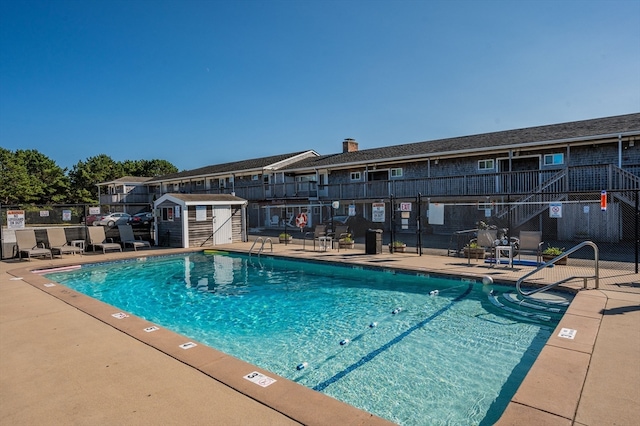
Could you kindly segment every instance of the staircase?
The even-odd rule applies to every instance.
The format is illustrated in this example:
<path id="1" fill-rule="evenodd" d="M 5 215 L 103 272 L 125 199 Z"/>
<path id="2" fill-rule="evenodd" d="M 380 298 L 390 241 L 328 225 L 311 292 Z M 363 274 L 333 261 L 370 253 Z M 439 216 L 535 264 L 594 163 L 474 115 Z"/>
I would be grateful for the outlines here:
<path id="1" fill-rule="evenodd" d="M 613 196 L 619 200 L 631 206 L 635 206 L 636 200 L 638 194 L 637 190 L 640 189 L 640 177 L 637 176 L 630 172 L 617 167 L 613 165 L 613 188 L 622 192 L 614 192 Z"/>
<path id="2" fill-rule="evenodd" d="M 563 193 L 565 187 L 566 175 L 566 170 L 561 170 L 535 189 L 532 193 L 514 201 L 512 204 L 507 206 L 499 211 L 496 216 L 501 219 L 511 218 L 512 228 L 517 228 L 548 209 L 549 203 L 562 201 L 567 199 L 567 195 Z"/>
<path id="3" fill-rule="evenodd" d="M 570 303 L 573 298 L 572 294 L 558 292 L 554 293 L 546 292 L 527 297 L 518 294 L 517 291 L 507 291 L 502 293 L 492 290 L 487 296 L 489 301 L 506 315 L 521 320 L 526 320 L 538 322 L 558 322 L 567 309 Z"/>

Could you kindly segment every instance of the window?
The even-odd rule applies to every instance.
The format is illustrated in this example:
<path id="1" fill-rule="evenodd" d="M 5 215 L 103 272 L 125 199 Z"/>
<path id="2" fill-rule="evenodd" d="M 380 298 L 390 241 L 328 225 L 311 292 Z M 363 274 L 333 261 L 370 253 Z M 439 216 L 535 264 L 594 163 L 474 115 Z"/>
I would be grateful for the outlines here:
<path id="1" fill-rule="evenodd" d="M 173 187 L 175 191 L 179 190 L 179 185 L 178 183 L 174 183 L 173 186 Z"/>
<path id="2" fill-rule="evenodd" d="M 225 178 L 219 178 L 219 188 L 225 188 L 226 186 L 226 182 Z"/>
<path id="3" fill-rule="evenodd" d="M 488 159 L 484 160 L 479 160 L 478 163 L 478 170 L 482 171 L 483 170 L 492 170 L 495 168 L 494 161 L 493 159 Z"/>
<path id="4" fill-rule="evenodd" d="M 545 154 L 544 157 L 544 165 L 559 165 L 564 164 L 564 154 L 562 153 L 558 153 L 554 154 Z"/>
<path id="5" fill-rule="evenodd" d="M 162 207 L 161 210 L 161 215 L 162 221 L 173 221 L 174 219 L 174 211 L 173 207 Z"/>
<path id="6" fill-rule="evenodd" d="M 403 169 L 401 168 L 393 168 L 391 169 L 390 170 L 391 176 L 392 178 L 397 177 L 402 177 L 403 175 Z"/>
<path id="7" fill-rule="evenodd" d="M 259 175 L 257 174 L 255 174 L 251 176 L 251 180 L 254 181 L 255 181 L 259 180 Z"/>
<path id="8" fill-rule="evenodd" d="M 351 172 L 350 175 L 350 180 L 353 181 L 360 181 L 361 179 L 361 172 Z"/>

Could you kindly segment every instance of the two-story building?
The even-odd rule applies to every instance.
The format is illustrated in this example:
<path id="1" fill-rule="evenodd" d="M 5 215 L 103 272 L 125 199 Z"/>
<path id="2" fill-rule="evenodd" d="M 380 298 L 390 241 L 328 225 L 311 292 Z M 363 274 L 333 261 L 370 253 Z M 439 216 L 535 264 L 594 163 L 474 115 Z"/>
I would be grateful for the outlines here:
<path id="1" fill-rule="evenodd" d="M 308 226 L 324 221 L 332 214 L 357 214 L 373 220 L 373 206 L 394 201 L 394 205 L 387 205 L 390 213 L 403 201 L 417 202 L 419 195 L 426 206 L 421 210 L 426 217 L 430 208 L 440 204 L 467 207 L 444 210 L 444 221 L 431 221 L 430 232 L 445 233 L 471 226 L 481 217 L 489 217 L 515 228 L 539 228 L 551 202 L 562 202 L 568 205 L 577 200 L 577 194 L 611 192 L 617 209 L 634 209 L 640 183 L 640 113 L 534 127 L 360 150 L 357 140 L 345 139 L 342 143 L 342 152 L 322 156 L 311 150 L 209 166 L 141 181 L 132 192 L 146 193 L 148 203 L 166 193 L 232 194 L 250 201 L 247 210 L 249 226 L 255 228 L 293 226 L 296 215 L 304 211 L 310 218 Z M 130 209 L 132 205 L 123 194 L 115 204 L 112 192 L 123 182 L 114 181 L 99 185 L 108 187 L 100 201 L 115 210 Z M 613 241 L 625 233 L 619 223 L 615 235 L 607 238 Z M 417 209 L 411 212 L 410 224 L 415 222 Z M 340 207 L 332 210 L 331 203 L 338 201 Z"/>

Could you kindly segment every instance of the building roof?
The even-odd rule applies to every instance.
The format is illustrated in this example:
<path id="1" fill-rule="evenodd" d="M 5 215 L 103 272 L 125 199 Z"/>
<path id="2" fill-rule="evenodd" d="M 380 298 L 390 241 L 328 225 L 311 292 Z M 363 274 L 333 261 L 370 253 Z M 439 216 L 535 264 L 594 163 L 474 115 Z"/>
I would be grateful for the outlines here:
<path id="1" fill-rule="evenodd" d="M 397 145 L 327 155 L 304 159 L 287 167 L 287 170 L 305 169 L 345 165 L 362 164 L 403 159 L 466 155 L 473 152 L 481 152 L 512 147 L 519 149 L 536 146 L 557 144 L 583 140 L 598 139 L 605 137 L 615 137 L 619 134 L 632 133 L 640 133 L 640 113 L 549 125 L 466 136 Z"/>
<path id="2" fill-rule="evenodd" d="M 145 177 L 129 176 L 125 176 L 120 178 L 112 180 L 113 181 L 103 182 L 99 183 L 98 185 L 121 184 L 135 184 L 144 183 L 154 178 L 150 177 Z"/>
<path id="3" fill-rule="evenodd" d="M 190 178 L 198 176 L 205 176 L 245 171 L 260 171 L 264 169 L 277 168 L 280 163 L 288 164 L 288 160 L 294 160 L 310 156 L 319 156 L 316 152 L 312 150 L 303 151 L 251 159 L 232 162 L 207 166 L 191 170 L 174 173 L 156 177 L 150 179 L 149 183 L 186 178 Z"/>

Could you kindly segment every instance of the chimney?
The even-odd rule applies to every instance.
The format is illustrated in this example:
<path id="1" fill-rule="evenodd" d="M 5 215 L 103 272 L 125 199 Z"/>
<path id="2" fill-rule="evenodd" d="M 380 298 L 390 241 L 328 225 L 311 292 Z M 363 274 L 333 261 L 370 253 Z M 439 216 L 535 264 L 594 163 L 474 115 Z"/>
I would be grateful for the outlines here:
<path id="1" fill-rule="evenodd" d="M 358 151 L 358 142 L 354 139 L 350 138 L 346 138 L 343 142 L 343 153 L 352 152 Z"/>

